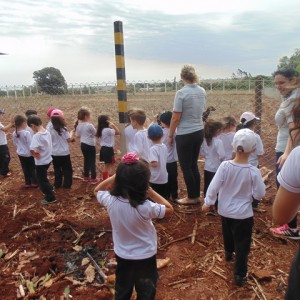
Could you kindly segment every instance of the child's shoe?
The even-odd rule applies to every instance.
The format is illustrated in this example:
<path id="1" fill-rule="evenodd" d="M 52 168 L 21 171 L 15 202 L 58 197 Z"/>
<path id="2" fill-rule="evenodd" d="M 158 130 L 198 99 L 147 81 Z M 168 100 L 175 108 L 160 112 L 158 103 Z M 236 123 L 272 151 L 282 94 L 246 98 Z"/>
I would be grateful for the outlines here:
<path id="1" fill-rule="evenodd" d="M 93 186 L 94 185 L 100 182 L 101 180 L 98 178 L 94 178 L 96 179 L 91 179 L 90 182 Z"/>
<path id="2" fill-rule="evenodd" d="M 40 202 L 45 205 L 50 204 L 58 202 L 57 201 L 55 198 L 51 200 L 48 200 L 45 198 Z"/>
<path id="3" fill-rule="evenodd" d="M 27 189 L 31 187 L 31 184 L 23 184 L 25 185 L 21 185 L 22 190 L 23 189 Z"/>
<path id="4" fill-rule="evenodd" d="M 31 184 L 31 187 L 34 188 L 38 188 L 40 186 L 37 184 Z"/>
<path id="5" fill-rule="evenodd" d="M 92 180 L 91 179 L 90 177 L 84 177 L 83 180 L 84 182 L 88 182 Z"/>
<path id="6" fill-rule="evenodd" d="M 300 239 L 300 233 L 298 229 L 295 229 L 291 228 L 286 224 L 280 227 L 274 228 L 270 228 L 270 231 L 275 235 L 284 237 L 296 240 Z"/>
<path id="7" fill-rule="evenodd" d="M 107 172 L 102 172 L 102 177 L 103 181 L 109 178 L 109 173 Z"/>
<path id="8" fill-rule="evenodd" d="M 225 251 L 225 258 L 226 262 L 229 262 L 233 260 L 233 252 Z"/>
<path id="9" fill-rule="evenodd" d="M 239 275 L 234 275 L 234 281 L 237 286 L 242 287 L 247 280 L 247 276 L 244 277 Z"/>

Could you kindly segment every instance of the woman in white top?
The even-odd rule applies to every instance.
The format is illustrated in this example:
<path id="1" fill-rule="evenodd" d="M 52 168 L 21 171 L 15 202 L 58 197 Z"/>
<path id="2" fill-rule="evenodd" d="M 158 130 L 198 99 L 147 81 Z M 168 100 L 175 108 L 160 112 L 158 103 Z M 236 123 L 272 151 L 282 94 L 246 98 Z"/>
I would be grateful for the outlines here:
<path id="1" fill-rule="evenodd" d="M 179 161 L 183 174 L 187 190 L 187 197 L 176 201 L 180 204 L 198 204 L 200 201 L 200 175 L 198 167 L 198 158 L 204 134 L 203 131 L 204 126 L 202 117 L 206 103 L 206 93 L 204 89 L 198 85 L 199 79 L 193 66 L 188 65 L 184 65 L 181 71 L 181 78 L 184 84 L 183 88 L 177 92 L 174 100 L 174 104 L 172 120 L 170 125 L 169 138 L 169 143 L 172 144 L 174 139 L 174 135 L 177 127 L 176 140 L 176 145 Z"/>
<path id="2" fill-rule="evenodd" d="M 93 124 L 89 122 L 91 118 L 91 111 L 87 108 L 83 107 L 78 111 L 77 120 L 75 124 L 75 128 L 76 136 L 80 137 L 81 149 L 84 159 L 84 182 L 91 182 L 91 184 L 96 184 L 100 181 L 96 176 L 96 141 L 95 137 L 96 133 L 96 129 Z"/>
<path id="3" fill-rule="evenodd" d="M 30 147 L 32 139 L 32 135 L 27 129 L 28 125 L 27 124 L 27 118 L 22 115 L 18 115 L 14 117 L 15 129 L 13 133 L 13 142 L 17 148 L 16 152 L 17 152 L 21 165 L 23 171 L 25 182 L 22 188 L 38 187 L 36 176 L 35 165 L 34 159 L 30 152 Z"/>
<path id="4" fill-rule="evenodd" d="M 104 162 L 105 165 L 104 170 L 102 173 L 103 180 L 105 180 L 113 174 L 113 165 L 115 162 L 114 149 L 115 139 L 115 135 L 119 135 L 119 130 L 109 119 L 109 115 L 100 115 L 98 118 L 98 124 L 96 136 L 99 138 L 100 146 L 100 154 L 99 158 L 100 162 Z"/>
<path id="5" fill-rule="evenodd" d="M 280 170 L 292 149 L 300 143 L 298 139 L 292 143 L 289 133 L 290 129 L 294 128 L 295 124 L 293 120 L 292 113 L 294 107 L 297 102 L 299 103 L 300 90 L 299 87 L 299 75 L 297 71 L 290 68 L 276 70 L 274 74 L 275 80 L 275 86 L 281 95 L 282 99 L 280 106 L 275 115 L 275 122 L 278 128 L 277 140 L 275 149 L 277 162 L 276 167 L 276 173 L 278 174 Z M 288 224 L 286 224 L 278 228 L 274 228 L 273 232 L 278 235 L 287 236 L 297 230 L 297 219 L 296 217 Z M 277 187 L 279 187 L 279 183 L 277 180 Z M 297 131 L 294 131 L 293 134 L 297 134 Z"/>
<path id="6" fill-rule="evenodd" d="M 48 131 L 50 132 L 52 140 L 52 154 L 54 170 L 55 180 L 54 184 L 55 188 L 61 188 L 70 189 L 72 185 L 73 179 L 72 181 L 73 172 L 70 154 L 69 144 L 67 143 L 74 141 L 73 134 L 72 130 L 70 134 L 67 130 L 63 112 L 60 110 L 56 109 L 51 112 L 51 122 L 48 126 Z"/>

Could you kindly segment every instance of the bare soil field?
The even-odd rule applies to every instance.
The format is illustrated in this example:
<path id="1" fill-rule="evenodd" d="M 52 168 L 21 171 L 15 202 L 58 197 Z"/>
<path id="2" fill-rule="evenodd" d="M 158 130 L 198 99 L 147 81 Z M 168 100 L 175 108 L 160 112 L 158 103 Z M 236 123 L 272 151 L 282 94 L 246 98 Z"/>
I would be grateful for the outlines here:
<path id="1" fill-rule="evenodd" d="M 74 171 L 74 184 L 71 190 L 57 189 L 58 203 L 44 207 L 40 202 L 42 195 L 38 189 L 24 190 L 20 188 L 23 177 L 14 146 L 11 141 L 11 135 L 7 135 L 12 158 L 10 166 L 13 176 L 0 180 L 0 206 L 1 210 L 0 227 L 0 298 L 4 300 L 17 299 L 58 299 L 113 299 L 113 281 L 104 283 L 87 259 L 88 251 L 108 275 L 115 273 L 110 260 L 114 258 L 110 221 L 105 210 L 99 206 L 93 195 L 93 186 L 80 180 L 83 161 L 78 141 L 71 145 L 71 154 Z M 267 182 L 267 194 L 260 205 L 260 211 L 255 213 L 255 223 L 252 249 L 249 260 L 249 280 L 243 288 L 237 288 L 233 283 L 232 264 L 224 261 L 220 217 L 204 215 L 199 206 L 186 208 L 175 204 L 175 214 L 168 220 L 154 221 L 158 234 L 158 258 L 170 258 L 170 263 L 159 271 L 160 277 L 156 299 L 283 299 L 287 283 L 289 268 L 297 247 L 297 243 L 273 237 L 268 231 L 272 224 L 271 215 L 272 202 L 276 192 L 274 171 Z M 97 96 L 70 96 L 52 97 L 44 96 L 21 99 L 0 98 L 0 108 L 5 109 L 7 113 L 0 121 L 6 123 L 11 116 L 29 109 L 36 109 L 46 124 L 46 111 L 52 105 L 65 111 L 65 116 L 70 129 L 73 125 L 78 109 L 83 105 L 92 108 L 95 122 L 97 114 L 108 113 L 117 124 L 117 101 L 114 94 Z M 222 93 L 212 93 L 208 95 L 208 105 L 214 105 L 217 110 L 210 116 L 216 120 L 228 115 L 232 115 L 238 118 L 243 111 L 254 110 L 254 94 L 241 92 L 236 94 Z M 276 135 L 273 119 L 279 100 L 263 98 L 262 135 L 266 153 L 261 161 L 261 165 L 273 170 L 275 163 L 274 147 Z M 150 93 L 133 95 L 128 98 L 129 107 L 137 107 L 145 109 L 149 117 L 164 110 L 171 110 L 174 94 Z M 185 187 L 180 174 L 180 194 L 185 197 Z M 118 139 L 116 144 L 117 160 L 120 159 Z M 50 177 L 53 181 L 53 173 L 50 168 Z M 196 241 L 192 243 L 192 231 Z M 203 162 L 198 164 L 203 170 Z"/>

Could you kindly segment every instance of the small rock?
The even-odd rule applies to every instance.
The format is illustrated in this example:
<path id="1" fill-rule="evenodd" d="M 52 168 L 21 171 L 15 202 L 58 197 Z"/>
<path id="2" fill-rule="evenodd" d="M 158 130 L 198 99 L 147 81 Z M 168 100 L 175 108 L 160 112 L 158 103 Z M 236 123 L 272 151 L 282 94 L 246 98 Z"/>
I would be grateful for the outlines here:
<path id="1" fill-rule="evenodd" d="M 272 273 L 271 275 L 270 271 L 264 270 L 256 270 L 253 272 L 253 276 L 259 281 L 271 281 L 272 279 Z"/>

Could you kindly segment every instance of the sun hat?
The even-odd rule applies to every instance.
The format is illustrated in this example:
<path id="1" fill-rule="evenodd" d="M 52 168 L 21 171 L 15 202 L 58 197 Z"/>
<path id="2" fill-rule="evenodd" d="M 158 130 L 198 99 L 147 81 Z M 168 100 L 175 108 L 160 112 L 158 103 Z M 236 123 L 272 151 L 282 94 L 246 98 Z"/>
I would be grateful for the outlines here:
<path id="1" fill-rule="evenodd" d="M 63 111 L 62 111 L 58 109 L 54 109 L 51 113 L 51 117 L 63 117 L 64 115 Z"/>
<path id="2" fill-rule="evenodd" d="M 151 140 L 155 140 L 154 141 L 159 139 L 163 136 L 163 132 L 162 127 L 156 124 L 151 125 L 148 129 L 148 136 Z"/>
<path id="3" fill-rule="evenodd" d="M 171 121 L 172 117 L 172 113 L 171 111 L 168 111 L 164 112 L 161 114 L 159 120 L 160 118 L 160 121 L 168 126 L 170 126 Z"/>
<path id="4" fill-rule="evenodd" d="M 50 117 L 51 117 L 51 114 L 53 110 L 57 110 L 56 109 L 55 107 L 50 107 L 47 112 L 47 116 Z"/>
<path id="5" fill-rule="evenodd" d="M 255 119 L 256 120 L 260 120 L 259 118 L 255 116 L 256 115 L 251 112 L 244 112 L 240 117 L 240 122 L 243 118 L 244 119 L 246 120 L 242 123 L 245 125 L 249 122 Z"/>
<path id="6" fill-rule="evenodd" d="M 241 129 L 235 133 L 232 146 L 233 146 L 235 152 L 243 152 L 248 153 L 253 151 L 256 147 L 256 136 L 254 132 L 252 130 L 248 129 Z"/>

